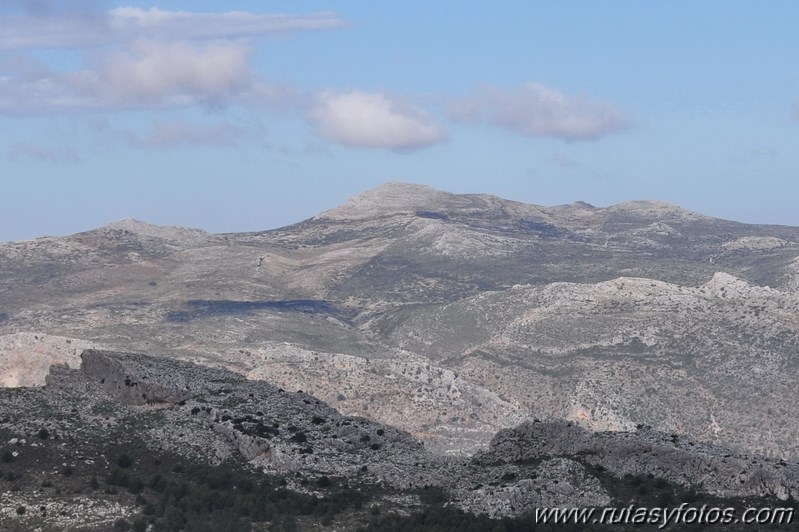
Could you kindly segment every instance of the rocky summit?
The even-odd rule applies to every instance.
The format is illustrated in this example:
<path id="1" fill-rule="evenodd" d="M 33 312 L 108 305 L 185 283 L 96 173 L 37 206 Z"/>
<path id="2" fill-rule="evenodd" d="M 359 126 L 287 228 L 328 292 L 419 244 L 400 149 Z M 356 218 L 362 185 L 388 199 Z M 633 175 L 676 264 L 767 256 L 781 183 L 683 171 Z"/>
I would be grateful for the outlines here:
<path id="1" fill-rule="evenodd" d="M 313 515 L 253 508 L 251 523 L 288 519 L 358 528 L 377 521 L 372 508 L 409 513 L 441 502 L 443 510 L 519 519 L 536 506 L 594 506 L 696 495 L 717 499 L 763 497 L 790 503 L 796 495 L 799 427 L 795 416 L 799 320 L 799 228 L 744 224 L 707 217 L 664 202 L 638 201 L 602 208 L 582 202 L 552 207 L 530 205 L 487 195 L 457 195 L 417 185 L 390 182 L 298 224 L 268 231 L 226 234 L 126 220 L 74 235 L 0 244 L 0 374 L 3 433 L 11 458 L 0 470 L 16 479 L 0 516 L 0 525 L 40 518 L 43 527 L 108 526 L 111 518 L 161 524 L 170 508 L 189 519 L 186 508 L 158 505 L 145 477 L 160 475 L 169 494 L 173 482 L 203 491 L 203 478 L 235 470 L 257 491 L 261 479 L 272 479 L 263 496 L 302 497 Z M 83 521 L 64 509 L 79 498 L 93 509 Z M 122 453 L 145 469 L 135 475 L 115 462 Z M 144 484 L 131 492 L 116 482 L 125 475 Z M 37 437 L 41 428 L 60 439 Z M 360 508 L 335 501 L 358 501 Z"/>

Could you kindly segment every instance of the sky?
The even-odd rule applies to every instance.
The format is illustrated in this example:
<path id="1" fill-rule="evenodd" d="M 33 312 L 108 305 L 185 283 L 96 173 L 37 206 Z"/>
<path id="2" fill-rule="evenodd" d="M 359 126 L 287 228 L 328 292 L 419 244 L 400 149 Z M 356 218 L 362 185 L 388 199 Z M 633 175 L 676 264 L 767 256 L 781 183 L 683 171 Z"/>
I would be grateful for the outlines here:
<path id="1" fill-rule="evenodd" d="M 213 232 L 259 231 L 301 221 L 389 180 L 418 183 L 457 193 L 486 193 L 542 206 L 582 200 L 601 207 L 635 199 L 659 199 L 713 216 L 746 222 L 799 225 L 799 3 L 792 0 L 671 2 L 581 0 L 480 2 L 256 1 L 182 1 L 4 0 L 0 5 L 0 241 L 69 234 L 130 217 L 158 224 L 198 227 Z"/>

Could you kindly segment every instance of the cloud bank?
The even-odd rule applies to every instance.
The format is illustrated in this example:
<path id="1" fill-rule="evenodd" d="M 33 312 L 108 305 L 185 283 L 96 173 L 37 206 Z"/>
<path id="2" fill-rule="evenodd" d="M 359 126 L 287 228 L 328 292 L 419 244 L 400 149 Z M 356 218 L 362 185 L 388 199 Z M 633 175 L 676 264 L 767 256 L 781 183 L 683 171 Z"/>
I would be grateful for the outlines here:
<path id="1" fill-rule="evenodd" d="M 397 150 L 412 150 L 427 147 L 445 140 L 445 135 L 441 127 L 428 115 L 419 108 L 379 92 L 368 92 L 354 91 L 338 93 L 327 91 L 319 94 L 310 113 L 310 117 L 320 135 L 326 138 L 348 146 L 382 148 Z"/>
<path id="2" fill-rule="evenodd" d="M 230 39 L 273 35 L 290 32 L 332 29 L 344 26 L 344 21 L 333 13 L 319 13 L 306 15 L 258 14 L 248 12 L 202 13 L 178 11 L 166 11 L 155 8 L 147 10 L 131 7 L 123 7 L 104 12 L 95 10 L 73 11 L 43 9 L 34 11 L 32 15 L 8 15 L 0 17 L 0 50 L 87 47 L 122 43 L 142 38 L 181 40 L 206 39 Z"/>
<path id="3" fill-rule="evenodd" d="M 492 86 L 485 87 L 476 94 L 459 102 L 450 109 L 450 117 L 457 121 L 486 123 L 524 136 L 553 137 L 569 141 L 584 140 L 594 140 L 609 134 L 618 132 L 628 127 L 628 120 L 618 108 L 611 104 L 565 94 L 539 83 L 527 83 L 518 89 L 510 90 Z"/>
<path id="4" fill-rule="evenodd" d="M 122 7 L 106 11 L 97 0 L 70 3 L 51 0 L 10 0 L 17 14 L 0 16 L 0 115 L 49 115 L 62 113 L 111 112 L 135 109 L 151 111 L 192 107 L 219 110 L 231 105 L 255 108 L 262 106 L 286 108 L 301 114 L 323 139 L 352 147 L 410 151 L 429 147 L 447 139 L 443 126 L 419 106 L 383 92 L 321 90 L 317 94 L 266 81 L 251 65 L 253 51 L 252 38 L 292 32 L 325 30 L 345 26 L 344 21 L 331 12 L 302 15 L 262 14 L 247 12 L 208 13 Z M 569 141 L 595 139 L 624 129 L 628 123 L 622 112 L 612 104 L 566 94 L 538 83 L 529 83 L 515 90 L 487 86 L 449 108 L 449 116 L 456 121 L 490 124 L 521 135 L 558 138 Z M 184 122 L 156 122 L 148 135 L 128 131 L 124 139 L 134 147 L 173 147 L 187 144 L 230 145 L 244 133 L 226 122 L 217 127 L 192 125 Z M 24 50 L 71 48 L 84 60 L 82 67 L 58 71 Z M 69 159 L 69 154 L 38 150 L 33 146 L 15 146 L 14 155 L 42 160 Z"/>
<path id="5" fill-rule="evenodd" d="M 11 1 L 18 14 L 0 16 L 0 51 L 6 51 L 0 58 L 0 113 L 21 115 L 82 111 L 111 111 L 134 108 L 157 108 L 196 105 L 219 107 L 231 103 L 296 105 L 297 91 L 265 81 L 253 73 L 249 64 L 252 48 L 248 38 L 293 32 L 331 29 L 343 26 L 344 22 L 332 12 L 304 15 L 260 14 L 245 12 L 206 13 L 123 7 L 104 12 L 94 0 L 69 3 L 41 0 Z M 84 58 L 84 67 L 67 71 L 55 70 L 25 51 L 43 48 L 73 48 Z"/>
<path id="6" fill-rule="evenodd" d="M 95 56 L 84 69 L 71 72 L 58 72 L 29 57 L 18 56 L 0 63 L 0 114 L 40 114 L 82 111 L 111 111 L 138 108 L 152 109 L 198 105 L 216 108 L 232 103 L 255 104 L 294 105 L 299 96 L 292 89 L 262 80 L 249 66 L 251 48 L 244 43 L 232 41 L 191 42 L 187 41 L 169 42 L 141 39 L 122 49 Z"/>

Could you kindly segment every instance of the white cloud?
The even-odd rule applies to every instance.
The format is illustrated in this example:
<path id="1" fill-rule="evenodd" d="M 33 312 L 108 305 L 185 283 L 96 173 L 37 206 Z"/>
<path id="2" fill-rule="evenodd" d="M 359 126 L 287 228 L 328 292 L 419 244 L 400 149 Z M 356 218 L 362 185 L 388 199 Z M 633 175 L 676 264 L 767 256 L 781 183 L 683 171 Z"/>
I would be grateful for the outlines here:
<path id="1" fill-rule="evenodd" d="M 144 38 L 179 40 L 235 38 L 265 36 L 290 32 L 332 29 L 344 26 L 343 20 L 333 13 L 320 13 L 308 15 L 261 14 L 246 12 L 207 13 L 165 11 L 155 8 L 145 10 L 133 7 L 124 7 L 105 12 L 94 10 L 75 11 L 43 9 L 29 15 L 8 15 L 0 17 L 0 49 L 62 48 L 95 46 L 124 42 Z"/>
<path id="2" fill-rule="evenodd" d="M 319 94 L 309 116 L 316 126 L 320 135 L 334 141 L 351 146 L 409 150 L 427 147 L 444 140 L 445 135 L 441 127 L 419 108 L 400 101 L 385 94 L 356 91 L 337 93 L 328 91 Z"/>
<path id="3" fill-rule="evenodd" d="M 333 13 L 320 13 L 308 15 L 260 14 L 244 12 L 209 13 L 172 12 L 152 8 L 147 11 L 137 8 L 117 8 L 111 12 L 111 26 L 117 31 L 168 37 L 177 35 L 180 39 L 210 39 L 244 37 L 299 31 L 331 29 L 343 26 L 343 21 Z"/>
<path id="4" fill-rule="evenodd" d="M 114 110 L 134 108 L 158 108 L 190 105 L 219 106 L 229 102 L 288 106 L 299 105 L 297 91 L 263 81 L 252 72 L 249 63 L 252 48 L 244 38 L 296 31 L 318 30 L 338 27 L 344 24 L 335 14 L 325 13 L 306 15 L 258 14 L 246 12 L 207 13 L 180 12 L 129 7 L 103 11 L 96 0 L 84 0 L 69 3 L 51 0 L 11 1 L 23 14 L 0 16 L 0 50 L 98 46 L 89 52 L 81 50 L 86 66 L 79 70 L 57 71 L 19 51 L 0 54 L 0 114 L 35 114 L 89 110 Z"/>
<path id="5" fill-rule="evenodd" d="M 148 40 L 136 42 L 128 51 L 113 54 L 103 59 L 96 73 L 88 76 L 87 82 L 97 84 L 95 90 L 105 99 L 121 103 L 136 102 L 147 103 L 180 102 L 193 103 L 198 101 L 219 99 L 242 92 L 252 82 L 252 75 L 248 65 L 249 48 L 243 44 L 216 41 L 200 45 L 183 42 L 164 43 Z"/>
<path id="6" fill-rule="evenodd" d="M 68 162 L 79 162 L 80 158 L 75 150 L 68 148 L 56 148 L 45 146 L 32 142 L 14 143 L 8 150 L 8 158 L 12 160 L 17 160 L 25 158 L 43 162 L 59 163 Z"/>
<path id="7" fill-rule="evenodd" d="M 14 61 L 0 62 L 0 114 L 36 114 L 94 110 L 107 111 L 136 108 L 158 108 L 200 105 L 213 108 L 233 103 L 287 106 L 300 105 L 303 98 L 290 88 L 264 82 L 249 67 L 250 48 L 242 43 L 222 41 L 200 43 L 139 40 L 125 49 L 95 57 L 90 66 L 75 72 L 56 72 L 34 60 L 17 57 Z"/>
<path id="8" fill-rule="evenodd" d="M 527 83 L 518 89 L 508 90 L 493 86 L 485 87 L 475 95 L 460 102 L 450 109 L 450 117 L 458 121 L 470 121 L 487 123 L 526 136 L 554 137 L 566 140 L 594 140 L 608 134 L 617 132 L 627 127 L 628 121 L 622 112 L 615 106 L 609 103 L 590 100 L 584 97 L 568 95 L 538 83 Z"/>

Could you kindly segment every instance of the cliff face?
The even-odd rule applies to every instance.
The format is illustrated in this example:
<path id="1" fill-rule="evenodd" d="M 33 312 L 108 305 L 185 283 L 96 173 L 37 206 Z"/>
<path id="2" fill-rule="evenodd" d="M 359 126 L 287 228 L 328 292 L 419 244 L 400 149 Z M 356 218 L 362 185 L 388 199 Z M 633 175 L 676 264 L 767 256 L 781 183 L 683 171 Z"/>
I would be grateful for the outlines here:
<path id="1" fill-rule="evenodd" d="M 0 336 L 0 385 L 7 387 L 27 387 L 43 385 L 51 365 L 58 364 L 65 364 L 73 368 L 80 366 L 80 355 L 83 350 L 95 346 L 94 342 L 71 338 L 35 333 L 23 332 Z"/>

